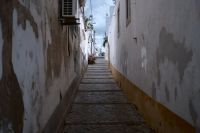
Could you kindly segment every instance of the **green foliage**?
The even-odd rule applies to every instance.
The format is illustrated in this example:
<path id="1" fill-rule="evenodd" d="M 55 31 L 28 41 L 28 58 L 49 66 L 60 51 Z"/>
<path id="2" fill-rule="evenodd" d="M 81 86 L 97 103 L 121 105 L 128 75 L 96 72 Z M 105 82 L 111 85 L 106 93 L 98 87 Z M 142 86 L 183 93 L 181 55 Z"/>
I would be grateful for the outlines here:
<path id="1" fill-rule="evenodd" d="M 85 29 L 88 30 L 93 30 L 94 28 L 91 18 L 90 16 L 89 18 L 85 16 L 84 21 L 85 19 Z"/>

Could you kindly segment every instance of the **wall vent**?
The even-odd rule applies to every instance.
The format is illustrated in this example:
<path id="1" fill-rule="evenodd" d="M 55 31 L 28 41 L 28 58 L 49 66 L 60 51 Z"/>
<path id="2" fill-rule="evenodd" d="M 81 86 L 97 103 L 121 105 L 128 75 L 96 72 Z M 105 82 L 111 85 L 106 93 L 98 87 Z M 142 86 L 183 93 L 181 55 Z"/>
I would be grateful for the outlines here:
<path id="1" fill-rule="evenodd" d="M 76 8 L 77 4 L 76 5 L 76 0 L 62 0 L 62 17 L 75 17 Z"/>

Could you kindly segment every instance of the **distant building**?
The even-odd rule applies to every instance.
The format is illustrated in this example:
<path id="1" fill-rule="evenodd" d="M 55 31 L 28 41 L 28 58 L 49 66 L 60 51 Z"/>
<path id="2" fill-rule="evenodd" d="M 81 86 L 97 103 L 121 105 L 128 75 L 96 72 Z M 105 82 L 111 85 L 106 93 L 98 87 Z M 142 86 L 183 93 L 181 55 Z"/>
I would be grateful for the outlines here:
<path id="1" fill-rule="evenodd" d="M 114 6 L 110 6 L 109 14 L 106 14 L 106 35 L 108 35 L 108 32 L 112 18 L 113 14 Z"/>
<path id="2" fill-rule="evenodd" d="M 109 28 L 111 24 L 112 17 L 113 17 L 114 6 L 110 6 L 109 14 L 106 14 L 106 31 L 105 35 L 106 39 L 109 34 Z M 107 41 L 105 44 L 105 60 L 107 60 L 108 62 L 109 58 L 109 52 L 110 54 L 109 44 Z"/>

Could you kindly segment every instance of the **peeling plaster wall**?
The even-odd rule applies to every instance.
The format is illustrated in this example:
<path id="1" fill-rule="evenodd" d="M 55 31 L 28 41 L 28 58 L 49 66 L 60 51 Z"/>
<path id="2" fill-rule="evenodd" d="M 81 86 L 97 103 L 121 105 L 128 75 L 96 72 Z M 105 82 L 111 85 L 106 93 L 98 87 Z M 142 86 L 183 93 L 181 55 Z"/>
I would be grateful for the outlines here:
<path id="1" fill-rule="evenodd" d="M 80 56 L 80 66 L 82 66 L 80 71 L 82 75 L 83 75 L 87 67 L 88 63 L 88 35 L 85 31 L 84 18 L 82 17 L 84 17 L 81 13 L 79 17 L 80 19 L 80 26 L 79 30 L 80 36 L 80 51 L 81 49 Z M 81 12 L 81 11 L 82 10 L 78 11 Z"/>
<path id="2" fill-rule="evenodd" d="M 111 62 L 117 69 L 133 83 L 143 90 L 147 94 L 176 114 L 191 124 L 196 127 L 197 132 L 200 132 L 200 105 L 198 101 L 200 101 L 200 64 L 199 60 L 200 56 L 200 37 L 200 4 L 199 0 L 189 0 L 191 1 L 183 0 L 156 0 L 152 1 L 140 0 L 131 0 L 132 13 L 131 16 L 131 23 L 127 26 L 126 24 L 125 11 L 125 1 L 118 0 L 113 15 L 112 21 L 109 30 L 109 40 L 111 52 L 110 56 Z M 119 5 L 120 7 L 120 37 L 117 36 L 117 11 Z"/>
<path id="3" fill-rule="evenodd" d="M 109 59 L 109 44 L 107 42 L 105 45 L 105 57 L 104 57 L 107 62 Z"/>
<path id="4" fill-rule="evenodd" d="M 85 27 L 73 26 L 69 27 L 65 26 L 61 26 L 58 20 L 58 2 L 53 0 L 38 0 L 34 1 L 26 0 L 11 0 L 13 1 L 2 0 L 0 7 L 0 133 L 9 132 L 22 133 L 20 132 L 31 133 L 40 132 L 45 126 L 58 105 L 62 100 L 72 82 L 86 67 L 86 63 L 82 64 L 79 62 L 87 62 L 86 58 L 80 58 L 80 55 L 86 56 L 87 51 L 80 49 L 80 41 L 85 48 L 85 43 L 83 38 L 81 38 L 79 30 L 81 30 Z M 81 12 L 77 11 L 79 14 L 81 17 Z"/>
<path id="5" fill-rule="evenodd" d="M 0 46 L 0 53 L 2 53 L 3 43 L 2 44 L 3 41 L 2 32 L 0 32 L 0 43 L 1 41 Z M 2 54 L 0 54 L 0 80 L 2 77 Z M 1 26 L 2 28 L 1 24 L 1 20 L 0 22 L 0 31 L 2 31 L 2 29 Z"/>

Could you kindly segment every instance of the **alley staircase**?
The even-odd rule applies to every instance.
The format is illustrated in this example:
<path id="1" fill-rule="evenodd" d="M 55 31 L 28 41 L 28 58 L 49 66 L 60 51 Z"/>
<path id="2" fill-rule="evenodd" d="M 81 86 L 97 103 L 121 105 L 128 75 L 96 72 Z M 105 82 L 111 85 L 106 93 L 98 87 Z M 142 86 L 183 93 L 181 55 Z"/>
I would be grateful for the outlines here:
<path id="1" fill-rule="evenodd" d="M 77 95 L 73 103 L 70 111 L 67 115 L 65 121 L 65 127 L 63 133 L 152 133 L 152 131 L 145 123 L 142 117 L 138 113 L 135 106 L 129 103 L 118 86 L 113 78 L 111 73 L 106 62 L 103 58 L 97 58 L 96 64 L 87 66 L 89 67 L 83 78 L 80 85 L 78 90 Z"/>

